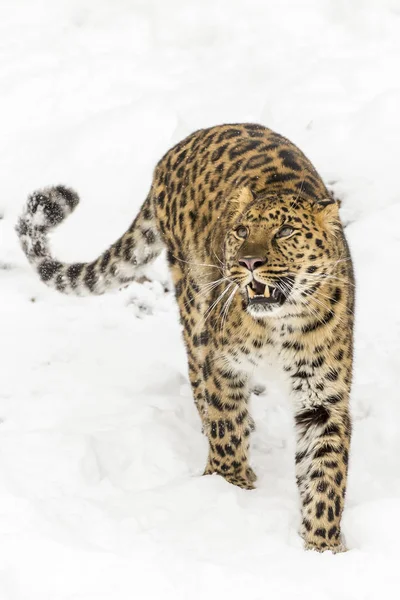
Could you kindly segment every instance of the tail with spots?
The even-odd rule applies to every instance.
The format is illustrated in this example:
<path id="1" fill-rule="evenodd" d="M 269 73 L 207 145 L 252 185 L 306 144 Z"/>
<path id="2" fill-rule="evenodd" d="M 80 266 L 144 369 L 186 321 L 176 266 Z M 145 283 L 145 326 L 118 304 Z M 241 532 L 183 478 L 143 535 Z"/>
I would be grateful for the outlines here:
<path id="1" fill-rule="evenodd" d="M 49 286 L 63 293 L 75 295 L 102 294 L 114 288 L 118 288 L 143 277 L 143 268 L 159 255 L 163 246 L 154 218 L 154 214 L 150 195 L 146 200 L 138 215 L 128 230 L 107 250 L 92 262 L 67 264 L 59 261 L 52 256 L 49 246 L 48 233 L 57 226 L 75 209 L 79 202 L 79 197 L 74 191 L 63 186 L 57 186 L 43 189 L 35 192 L 29 197 L 23 213 L 20 218 L 16 229 L 23 249 L 30 263 L 37 271 L 41 279 Z"/>

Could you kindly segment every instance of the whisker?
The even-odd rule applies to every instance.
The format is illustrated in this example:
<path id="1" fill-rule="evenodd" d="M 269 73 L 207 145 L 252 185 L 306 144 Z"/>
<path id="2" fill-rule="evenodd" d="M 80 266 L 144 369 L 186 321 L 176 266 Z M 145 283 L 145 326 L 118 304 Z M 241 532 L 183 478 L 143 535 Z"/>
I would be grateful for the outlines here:
<path id="1" fill-rule="evenodd" d="M 330 275 L 331 274 L 324 273 L 326 274 L 307 274 L 307 278 L 316 280 L 325 281 L 333 280 L 342 282 L 343 283 L 352 287 L 355 287 L 355 284 L 349 280 Z"/>
<path id="2" fill-rule="evenodd" d="M 196 328 L 196 333 L 200 327 L 203 327 L 211 313 L 225 295 L 231 288 L 234 284 L 232 281 L 222 292 L 212 304 L 206 311 L 204 314 L 203 320 L 202 318 Z"/>
<path id="3" fill-rule="evenodd" d="M 174 259 L 178 260 L 180 262 L 193 266 L 200 266 L 213 268 L 220 269 L 220 267 L 216 265 L 203 263 L 196 263 L 189 261 L 184 260 L 179 258 L 174 255 L 172 255 Z"/>
<path id="4" fill-rule="evenodd" d="M 332 300 L 332 297 L 324 294 L 317 289 L 314 294 L 306 296 L 302 296 L 301 303 L 311 309 L 313 301 L 315 303 L 326 311 L 332 310 L 332 306 L 322 301 L 319 297 L 323 297 L 329 300 Z M 299 293 L 306 291 L 308 289 L 300 284 L 296 287 L 296 291 L 299 291 Z M 346 323 L 340 315 L 336 313 L 335 317 L 338 321 L 345 325 Z"/>
<path id="5" fill-rule="evenodd" d="M 222 314 L 222 318 L 220 330 L 222 334 L 223 330 L 223 329 L 226 323 L 227 318 L 229 309 L 231 304 L 233 300 L 234 295 L 235 295 L 239 288 L 237 286 L 232 292 L 225 303 L 223 308 L 221 312 Z"/>
<path id="6" fill-rule="evenodd" d="M 215 280 L 211 282 L 207 282 L 203 284 L 198 284 L 200 288 L 204 289 L 206 291 L 215 287 L 221 283 L 225 281 L 227 281 L 230 279 L 227 277 L 222 277 L 222 278 Z"/>
<path id="7" fill-rule="evenodd" d="M 227 278 L 223 278 L 223 279 L 216 281 L 218 282 L 213 282 L 213 285 L 209 288 L 202 290 L 197 294 L 196 298 L 192 298 L 192 299 L 184 303 L 185 308 L 187 308 L 193 304 L 196 300 L 196 299 L 203 298 L 205 297 L 215 289 L 222 282 L 226 280 L 227 280 Z"/>

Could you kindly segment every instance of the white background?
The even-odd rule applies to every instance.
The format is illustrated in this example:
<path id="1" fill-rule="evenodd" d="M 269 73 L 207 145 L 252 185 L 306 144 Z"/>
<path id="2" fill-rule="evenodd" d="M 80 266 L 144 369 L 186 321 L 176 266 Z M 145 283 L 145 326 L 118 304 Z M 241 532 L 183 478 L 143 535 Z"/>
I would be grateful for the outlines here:
<path id="1" fill-rule="evenodd" d="M 192 2 L 181 0 L 0 0 L 0 307 L 1 323 L 0 430 L 0 600 L 263 599 L 373 600 L 397 598 L 400 584 L 400 338 L 399 285 L 400 231 L 400 0 L 199 0 Z M 347 504 L 343 526 L 350 552 L 340 555 L 305 553 L 297 533 L 299 514 L 294 475 L 292 418 L 284 387 L 272 377 L 263 396 L 252 398 L 257 430 L 253 437 L 253 465 L 259 477 L 257 491 L 245 492 L 216 477 L 201 477 L 208 449 L 191 396 L 174 300 L 160 285 L 168 275 L 162 259 L 156 268 L 156 282 L 99 298 L 75 299 L 44 288 L 20 251 L 13 227 L 28 193 L 44 185 L 62 183 L 74 186 L 82 196 L 81 206 L 54 236 L 53 247 L 59 259 L 91 260 L 127 228 L 145 198 L 156 161 L 174 143 L 197 128 L 241 120 L 259 122 L 289 137 L 302 148 L 342 201 L 342 215 L 355 262 L 357 285 L 355 380 L 352 398 L 354 429 Z"/>

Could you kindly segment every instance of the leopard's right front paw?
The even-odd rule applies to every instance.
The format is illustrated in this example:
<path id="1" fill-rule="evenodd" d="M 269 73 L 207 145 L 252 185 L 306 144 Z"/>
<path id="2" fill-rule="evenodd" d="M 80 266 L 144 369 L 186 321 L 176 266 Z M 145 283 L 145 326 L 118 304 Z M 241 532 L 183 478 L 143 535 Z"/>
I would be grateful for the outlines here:
<path id="1" fill-rule="evenodd" d="M 223 474 L 224 478 L 230 483 L 239 487 L 243 489 L 251 490 L 255 489 L 255 481 L 258 479 L 251 467 L 247 467 L 243 472 L 228 474 Z"/>
<path id="2" fill-rule="evenodd" d="M 221 476 L 227 481 L 232 484 L 245 489 L 250 490 L 255 489 L 255 481 L 258 479 L 252 468 L 248 466 L 244 469 L 231 471 L 226 471 L 226 472 L 221 469 L 217 469 L 208 464 L 204 472 L 204 475 L 209 475 L 215 473 Z"/>

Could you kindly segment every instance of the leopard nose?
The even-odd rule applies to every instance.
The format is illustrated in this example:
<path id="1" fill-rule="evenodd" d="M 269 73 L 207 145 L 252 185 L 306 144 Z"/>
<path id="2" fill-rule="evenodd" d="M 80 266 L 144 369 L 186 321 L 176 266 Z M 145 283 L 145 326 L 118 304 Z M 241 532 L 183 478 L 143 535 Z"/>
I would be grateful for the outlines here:
<path id="1" fill-rule="evenodd" d="M 253 271 L 257 268 L 263 266 L 267 262 L 265 258 L 255 257 L 243 257 L 238 260 L 239 264 L 244 267 L 248 269 L 249 271 Z"/>

